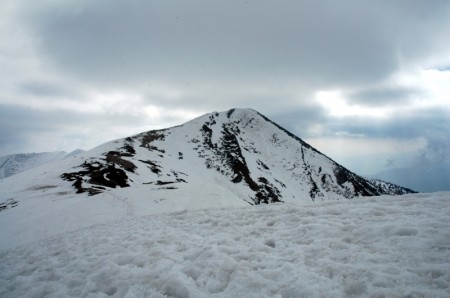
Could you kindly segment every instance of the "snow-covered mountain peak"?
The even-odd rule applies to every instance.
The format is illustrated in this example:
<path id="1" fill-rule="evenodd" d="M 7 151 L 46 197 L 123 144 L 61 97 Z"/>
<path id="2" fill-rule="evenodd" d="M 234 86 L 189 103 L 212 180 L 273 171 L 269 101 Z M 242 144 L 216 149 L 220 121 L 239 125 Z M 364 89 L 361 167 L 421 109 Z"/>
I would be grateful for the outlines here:
<path id="1" fill-rule="evenodd" d="M 235 108 L 222 112 L 213 112 L 202 115 L 187 122 L 180 126 L 186 127 L 190 127 L 194 128 L 198 126 L 199 124 L 203 125 L 205 123 L 211 123 L 215 125 L 221 125 L 225 123 L 232 122 L 237 122 L 235 123 L 241 122 L 245 119 L 249 119 L 261 117 L 261 114 L 254 110 L 249 108 Z"/>
<path id="2" fill-rule="evenodd" d="M 7 227 L 1 234 L 7 244 L 10 238 L 15 243 L 24 243 L 31 239 L 40 239 L 65 231 L 125 217 L 189 210 L 220 208 L 241 208 L 250 205 L 279 202 L 309 204 L 314 201 L 348 199 L 356 197 L 386 194 L 404 194 L 412 191 L 395 185 L 367 180 L 351 172 L 316 150 L 299 138 L 256 111 L 249 109 L 232 109 L 224 112 L 207 114 L 175 127 L 144 132 L 133 136 L 108 142 L 88 151 L 67 156 L 61 159 L 0 180 L 0 226 Z"/>
<path id="3" fill-rule="evenodd" d="M 388 188 L 365 179 L 347 170 L 316 150 L 299 138 L 256 111 L 251 109 L 232 109 L 221 113 L 215 112 L 201 116 L 182 125 L 166 129 L 150 131 L 104 144 L 87 153 L 84 162 L 61 174 L 61 178 L 72 183 L 77 192 L 93 195 L 118 188 L 135 187 L 146 187 L 147 191 L 163 189 L 167 191 L 182 190 L 193 186 L 200 189 L 205 183 L 225 190 L 234 196 L 251 204 L 255 204 L 296 200 L 334 199 L 387 194 L 400 194 L 410 192 L 410 190 L 395 186 Z"/>

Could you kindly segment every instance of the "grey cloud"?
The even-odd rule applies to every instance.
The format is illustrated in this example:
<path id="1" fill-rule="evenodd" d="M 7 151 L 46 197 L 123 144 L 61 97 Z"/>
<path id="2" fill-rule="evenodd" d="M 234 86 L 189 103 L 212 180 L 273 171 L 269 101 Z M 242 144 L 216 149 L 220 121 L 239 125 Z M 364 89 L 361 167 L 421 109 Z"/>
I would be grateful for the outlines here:
<path id="1" fill-rule="evenodd" d="M 450 136 L 445 133 L 438 137 L 435 135 L 431 137 L 428 137 L 427 142 L 428 140 L 427 146 L 420 154 L 416 162 L 418 164 L 438 164 L 447 167 L 447 171 L 450 175 L 450 157 L 448 153 L 450 146 Z"/>
<path id="2" fill-rule="evenodd" d="M 357 117 L 342 119 L 328 119 L 324 124 L 326 127 L 325 131 L 331 136 L 335 135 L 340 132 L 346 132 L 350 135 L 360 135 L 372 138 L 385 138 L 412 139 L 422 137 L 428 140 L 438 140 L 443 138 L 448 132 L 450 125 L 450 118 L 446 110 L 432 108 L 434 109 L 424 109 L 417 113 L 404 112 L 402 115 L 401 111 L 396 117 L 376 121 L 372 118 L 365 118 Z"/>
<path id="3" fill-rule="evenodd" d="M 233 79 L 237 81 L 244 80 L 254 84 L 261 76 L 273 75 L 273 80 L 283 80 L 294 77 L 312 84 L 356 84 L 380 79 L 397 70 L 399 52 L 408 56 L 409 47 L 419 48 L 417 55 L 427 56 L 427 39 L 436 33 L 426 31 L 428 24 L 437 22 L 442 19 L 429 19 L 424 22 L 413 14 L 415 6 L 405 2 L 396 2 L 398 8 L 394 9 L 385 2 L 329 1 L 274 2 L 270 1 L 252 2 L 229 1 L 219 4 L 208 1 L 171 2 L 139 1 L 134 2 L 110 1 L 107 6 L 97 2 L 80 2 L 85 5 L 41 11 L 31 22 L 40 41 L 39 52 L 61 70 L 86 78 L 93 79 L 100 84 L 121 84 L 157 78 L 176 83 L 189 77 L 213 80 Z M 400 34 L 403 40 L 396 40 Z"/>
<path id="4" fill-rule="evenodd" d="M 26 80 L 26 81 L 18 83 L 18 91 L 21 93 L 38 97 L 52 98 L 65 97 L 69 97 L 81 99 L 82 97 L 80 92 L 73 89 L 68 86 L 62 86 L 61 83 L 39 80 Z"/>
<path id="5" fill-rule="evenodd" d="M 250 84 L 246 81 L 242 82 L 233 82 L 225 80 L 220 82 L 212 82 L 206 79 L 204 81 L 188 80 L 181 85 L 166 92 L 175 91 L 181 94 L 173 99 L 169 95 L 154 91 L 152 86 L 146 87 L 143 93 L 143 101 L 148 104 L 163 106 L 169 108 L 176 108 L 195 109 L 207 112 L 214 110 L 226 110 L 233 107 L 251 107 L 263 113 L 269 112 L 274 115 L 283 111 L 290 110 L 295 106 L 295 109 L 309 108 L 314 95 L 307 87 L 298 84 L 288 83 L 281 84 L 268 79 L 260 80 L 258 84 Z"/>
<path id="6" fill-rule="evenodd" d="M 8 44 L 8 56 L 0 60 L 0 75 L 8 80 L 2 83 L 3 94 L 0 102 L 27 104 L 32 98 L 34 105 L 41 100 L 51 105 L 62 98 L 72 106 L 86 104 L 94 94 L 105 98 L 119 94 L 115 102 L 125 109 L 108 106 L 107 101 L 101 103 L 96 115 L 71 112 L 51 109 L 47 112 L 4 105 L 0 106 L 2 149 L 9 144 L 23 144 L 31 148 L 30 135 L 51 132 L 55 133 L 55 139 L 73 136 L 78 139 L 97 138 L 103 129 L 120 130 L 132 134 L 159 121 L 177 124 L 183 121 L 172 112 L 149 120 L 141 110 L 150 105 L 159 111 L 184 110 L 195 113 L 225 110 L 232 107 L 252 107 L 303 138 L 315 137 L 313 127 L 323 127 L 322 136 L 361 135 L 371 138 L 414 138 L 419 136 L 439 140 L 439 134 L 448 133 L 449 120 L 443 111 L 418 110 L 413 114 L 400 114 L 394 119 L 381 120 L 352 117 L 337 118 L 329 116 L 326 109 L 315 101 L 315 91 L 341 90 L 349 103 L 374 107 L 408 104 L 412 98 L 428 95 L 421 90 L 392 85 L 391 76 L 402 70 L 407 72 L 415 66 L 448 69 L 448 61 L 441 61 L 440 57 L 448 57 L 448 37 L 450 33 L 450 1 L 404 1 L 400 0 L 362 1 L 351 0 L 337 1 L 229 1 L 215 2 L 199 0 L 187 1 L 85 1 L 21 1 L 5 0 L 12 4 L 7 18 L 1 19 L 19 35 L 1 37 L 4 44 Z M 93 140 L 94 145 L 112 138 L 109 130 L 102 139 Z M 126 102 L 122 97 L 133 96 L 133 102 Z M 86 126 L 90 133 L 76 133 Z"/>
<path id="7" fill-rule="evenodd" d="M 56 145 L 64 143 L 72 143 L 86 144 L 92 147 L 109 140 L 109 137 L 98 132 L 99 129 L 112 128 L 116 127 L 122 130 L 129 128 L 129 135 L 140 132 L 135 129 L 141 125 L 145 125 L 145 118 L 129 115 L 104 115 L 102 116 L 85 114 L 67 111 L 46 111 L 0 104 L 0 155 L 4 155 L 21 152 L 33 152 L 37 146 L 47 143 L 49 144 L 49 151 L 56 150 Z M 70 150 L 77 149 L 70 146 L 64 150 Z M 39 144 L 33 144 L 34 141 L 39 142 Z"/>
<path id="8" fill-rule="evenodd" d="M 31 109 L 6 105 L 1 104 L 0 107 L 0 126 L 5 134 L 2 135 L 2 139 L 7 132 L 14 136 L 19 134 L 17 133 L 25 129 L 31 132 L 39 131 L 45 129 L 50 129 L 51 125 L 48 125 L 52 122 L 44 120 L 49 120 L 47 113 L 36 113 L 36 111 Z"/>
<path id="9" fill-rule="evenodd" d="M 273 115 L 272 119 L 286 129 L 292 132 L 301 138 L 306 138 L 314 136 L 309 133 L 308 130 L 310 127 L 319 124 L 323 124 L 327 123 L 328 119 L 326 112 L 323 108 L 317 105 L 308 105 L 300 108 L 278 114 Z"/>
<path id="10" fill-rule="evenodd" d="M 12 153 L 25 152 L 29 150 L 25 149 L 32 145 L 29 142 L 29 137 L 42 131 L 47 131 L 53 129 L 44 115 L 38 114 L 31 110 L 4 105 L 0 105 L 0 155 L 4 155 Z"/>
<path id="11" fill-rule="evenodd" d="M 347 102 L 352 105 L 357 104 L 374 107 L 374 106 L 405 105 L 410 101 L 420 97 L 424 97 L 425 93 L 423 90 L 412 88 L 397 86 L 380 86 L 382 87 L 368 88 L 351 93 L 346 96 Z"/>

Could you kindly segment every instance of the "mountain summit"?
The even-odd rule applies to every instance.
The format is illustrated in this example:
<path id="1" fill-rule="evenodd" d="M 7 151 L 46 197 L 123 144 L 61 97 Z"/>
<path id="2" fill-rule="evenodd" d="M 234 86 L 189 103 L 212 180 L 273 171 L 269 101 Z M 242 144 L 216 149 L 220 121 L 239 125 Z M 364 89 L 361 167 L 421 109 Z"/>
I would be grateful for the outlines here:
<path id="1" fill-rule="evenodd" d="M 318 151 L 302 140 L 259 113 L 251 109 L 232 109 L 225 112 L 206 114 L 182 125 L 166 129 L 150 131 L 104 144 L 88 152 L 82 163 L 60 175 L 62 179 L 71 182 L 77 193 L 85 193 L 93 195 L 119 188 L 139 186 L 145 187 L 148 194 L 153 190 L 170 190 L 183 189 L 187 185 L 200 190 L 205 187 L 217 186 L 251 204 L 279 202 L 301 198 L 316 200 L 348 198 L 389 194 L 405 194 L 413 191 L 391 184 L 365 179 L 353 173 Z"/>
<path id="2" fill-rule="evenodd" d="M 378 181 L 368 181 L 350 172 L 293 135 L 253 110 L 232 109 L 226 112 L 207 114 L 178 127 L 151 131 L 104 144 L 92 150 L 37 167 L 0 180 L 0 281 L 0 296 L 17 297 L 42 296 L 64 296 L 202 297 L 219 297 L 246 296 L 260 297 L 323 296 L 344 297 L 398 293 L 404 297 L 418 292 L 421 296 L 446 297 L 448 275 L 448 241 L 448 193 L 416 195 L 322 202 L 321 200 L 411 192 L 406 189 Z M 366 260 L 363 271 L 348 264 L 361 261 L 361 255 Z M 272 202 L 286 202 L 273 206 L 249 206 Z M 378 276 L 373 274 L 374 263 L 379 271 Z M 403 275 L 393 269 L 402 267 Z"/>
<path id="3" fill-rule="evenodd" d="M 226 112 L 206 114 L 182 125 L 166 129 L 149 131 L 122 139 L 114 140 L 87 151 L 65 157 L 0 180 L 0 250 L 43 239 L 63 233 L 125 218 L 167 213 L 219 208 L 240 209 L 250 205 L 280 202 L 296 205 L 306 206 L 318 200 L 334 200 L 386 194 L 404 194 L 412 191 L 392 184 L 374 180 L 367 180 L 349 171 L 264 116 L 251 109 L 232 109 Z"/>

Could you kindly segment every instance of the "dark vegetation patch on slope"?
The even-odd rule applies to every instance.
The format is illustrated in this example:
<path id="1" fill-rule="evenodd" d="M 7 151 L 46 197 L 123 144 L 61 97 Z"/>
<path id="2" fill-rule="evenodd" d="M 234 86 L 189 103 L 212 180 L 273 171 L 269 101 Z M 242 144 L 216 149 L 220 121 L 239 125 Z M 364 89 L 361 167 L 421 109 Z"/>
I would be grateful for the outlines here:
<path id="1" fill-rule="evenodd" d="M 116 164 L 120 166 L 126 170 L 126 171 L 133 172 L 135 171 L 136 167 L 133 163 L 127 160 L 123 159 L 122 159 L 121 155 L 122 156 L 120 152 L 114 151 L 109 151 L 106 155 L 106 161 L 112 163 L 112 164 Z"/>
<path id="2" fill-rule="evenodd" d="M 141 137 L 141 144 L 140 146 L 145 148 L 152 149 L 151 145 L 150 145 L 153 141 L 158 140 L 162 141 L 163 139 L 164 141 L 165 137 L 164 133 L 161 133 L 165 130 L 153 130 L 143 134 Z"/>

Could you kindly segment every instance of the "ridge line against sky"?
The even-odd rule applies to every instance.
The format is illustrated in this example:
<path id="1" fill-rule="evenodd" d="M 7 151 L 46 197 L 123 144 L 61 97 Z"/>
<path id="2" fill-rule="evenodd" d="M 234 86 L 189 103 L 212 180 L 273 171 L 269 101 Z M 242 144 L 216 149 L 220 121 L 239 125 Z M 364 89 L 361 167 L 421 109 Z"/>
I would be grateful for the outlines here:
<path id="1" fill-rule="evenodd" d="M 107 1 L 5 0 L 0 3 L 0 84 L 0 155 L 24 152 L 88 149 L 115 138 L 128 136 L 143 131 L 180 124 L 204 113 L 238 107 L 250 107 L 264 114 L 348 168 L 362 174 L 370 174 L 387 168 L 422 162 L 450 164 L 450 43 L 450 1 L 237 1 Z"/>

